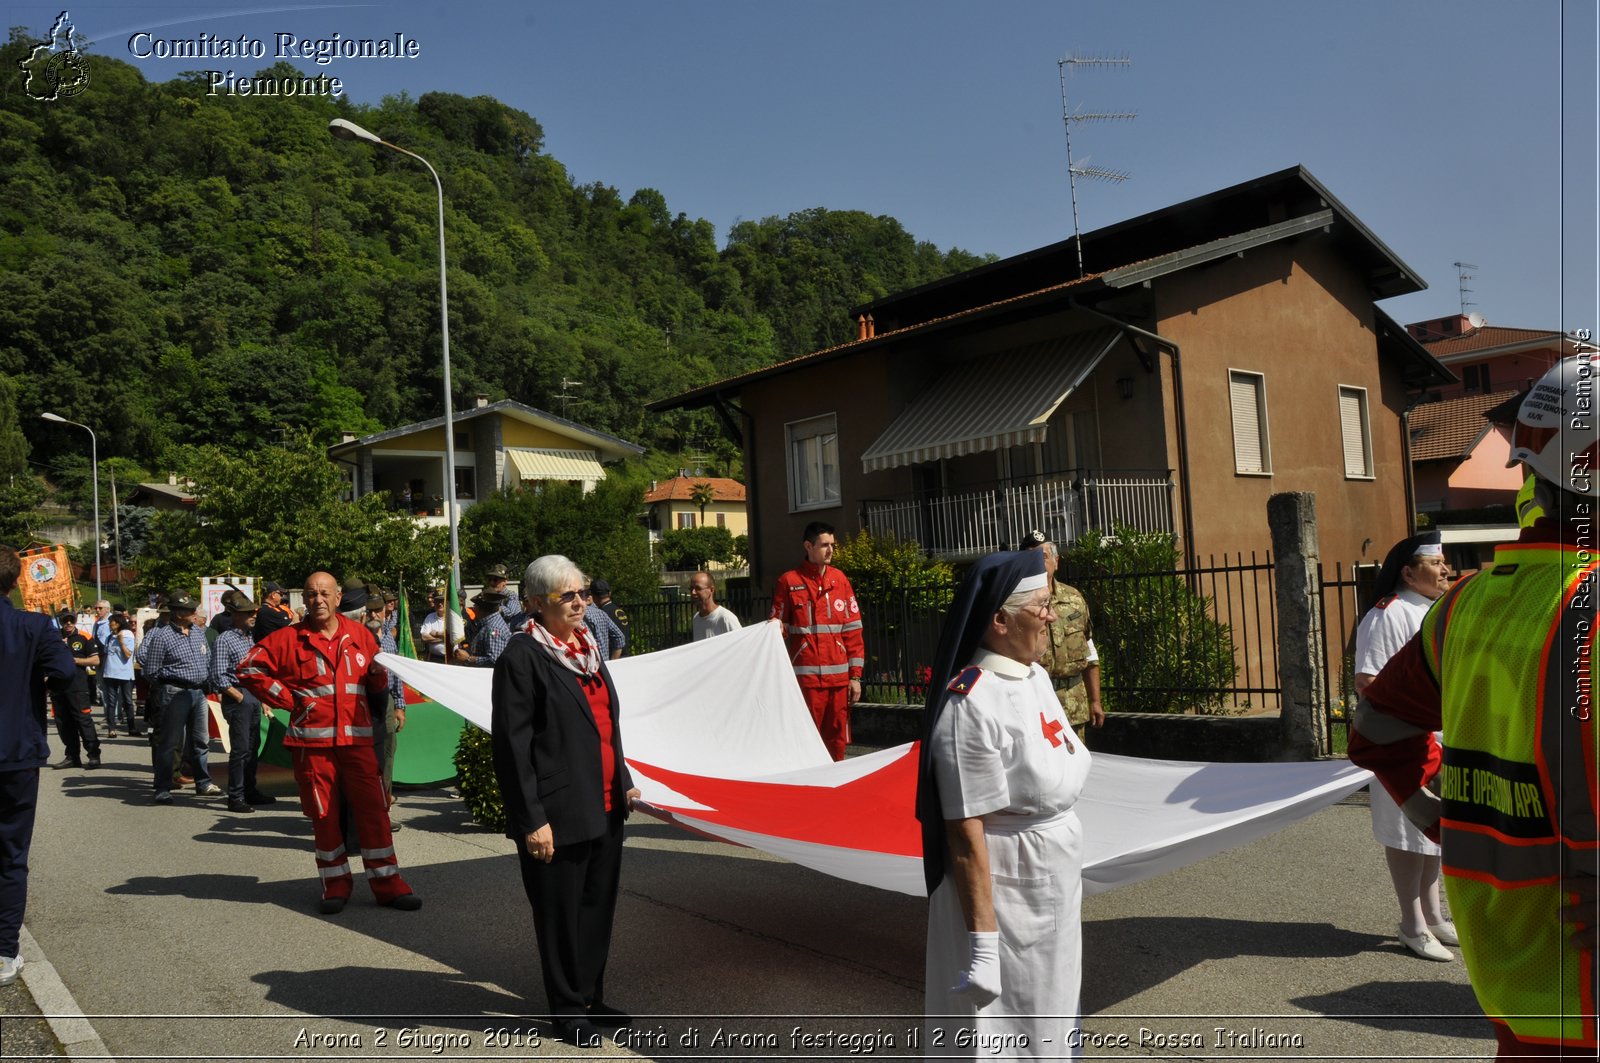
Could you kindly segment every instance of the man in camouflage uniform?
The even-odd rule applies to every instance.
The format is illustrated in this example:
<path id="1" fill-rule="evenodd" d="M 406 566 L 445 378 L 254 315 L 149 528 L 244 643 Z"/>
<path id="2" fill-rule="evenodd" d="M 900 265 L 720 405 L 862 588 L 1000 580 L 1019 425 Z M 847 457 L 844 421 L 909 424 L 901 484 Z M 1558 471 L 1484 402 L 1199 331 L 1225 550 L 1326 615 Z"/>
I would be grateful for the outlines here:
<path id="1" fill-rule="evenodd" d="M 1031 531 L 1023 537 L 1020 549 L 1039 549 L 1044 553 L 1047 578 L 1051 592 L 1050 607 L 1056 619 L 1048 625 L 1049 639 L 1040 663 L 1050 676 L 1059 701 L 1070 723 L 1081 733 L 1085 724 L 1098 728 L 1103 725 L 1105 716 L 1101 703 L 1099 662 L 1092 638 L 1092 627 L 1088 605 L 1080 591 L 1055 579 L 1059 560 L 1056 548 L 1040 531 Z"/>

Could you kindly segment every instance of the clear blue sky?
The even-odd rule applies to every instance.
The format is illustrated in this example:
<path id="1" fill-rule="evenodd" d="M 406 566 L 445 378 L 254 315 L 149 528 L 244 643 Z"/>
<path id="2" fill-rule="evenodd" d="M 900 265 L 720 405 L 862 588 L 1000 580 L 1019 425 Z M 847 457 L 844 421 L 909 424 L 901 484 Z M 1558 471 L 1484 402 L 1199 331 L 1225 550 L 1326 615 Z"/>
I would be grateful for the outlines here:
<path id="1" fill-rule="evenodd" d="M 817 206 L 894 215 L 920 240 L 1009 256 L 1071 234 L 1057 59 L 1068 53 L 1128 55 L 1131 68 L 1074 73 L 1068 87 L 1075 108 L 1139 112 L 1133 123 L 1077 125 L 1073 157 L 1133 174 L 1125 184 L 1079 183 L 1080 214 L 1087 230 L 1299 163 L 1307 167 L 1431 286 L 1383 305 L 1402 322 L 1451 313 L 1458 307 L 1455 260 L 1474 263 L 1474 308 L 1494 324 L 1543 328 L 1596 327 L 1596 6 L 1592 0 L 1194 0 L 1003 0 L 810 0 L 781 4 L 748 0 L 579 0 L 444 4 L 389 0 L 366 4 L 160 3 L 127 0 L 69 6 L 78 30 L 96 41 L 93 52 L 134 61 L 152 81 L 202 67 L 251 73 L 272 61 L 132 59 L 127 37 L 142 29 L 162 38 L 246 34 L 271 44 L 277 31 L 308 37 L 409 35 L 422 49 L 415 61 L 343 60 L 305 70 L 338 75 L 358 103 L 403 91 L 492 95 L 534 116 L 545 128 L 547 148 L 578 181 L 660 189 L 672 210 L 714 222 L 721 240 L 733 222 Z M 64 0 L 40 0 L 39 7 L 6 3 L 7 22 L 44 33 Z M 271 106 L 269 101 L 234 99 L 218 106 Z"/>

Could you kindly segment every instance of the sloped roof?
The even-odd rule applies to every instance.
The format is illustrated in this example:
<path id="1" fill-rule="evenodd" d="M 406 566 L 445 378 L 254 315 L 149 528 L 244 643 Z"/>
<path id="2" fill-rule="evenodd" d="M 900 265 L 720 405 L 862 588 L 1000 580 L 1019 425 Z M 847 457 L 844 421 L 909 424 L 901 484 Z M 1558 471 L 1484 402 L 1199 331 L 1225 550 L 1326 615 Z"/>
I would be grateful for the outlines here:
<path id="1" fill-rule="evenodd" d="M 502 413 L 524 422 L 555 430 L 596 447 L 605 460 L 620 460 L 626 457 L 643 455 L 645 448 L 607 433 L 510 399 L 506 399 L 484 405 L 453 411 L 453 424 L 458 425 L 480 417 Z M 441 416 L 387 430 L 330 447 L 328 453 L 334 457 L 418 432 L 442 427 L 445 419 Z"/>
<path id="2" fill-rule="evenodd" d="M 678 476 L 661 482 L 644 496 L 645 504 L 652 504 L 665 501 L 693 501 L 692 494 L 699 484 L 709 484 L 713 492 L 713 502 L 744 503 L 747 498 L 745 485 L 734 479 L 718 477 L 688 477 Z"/>
<path id="3" fill-rule="evenodd" d="M 1327 229 L 1365 276 L 1371 298 L 1382 299 L 1424 290 L 1428 285 L 1303 166 L 1296 165 L 1084 233 L 1081 260 L 1089 273 L 1109 273 L 1137 262 L 1155 260 L 1243 233 L 1287 224 L 1327 213 Z M 851 311 L 852 316 L 868 312 L 885 325 L 910 324 L 944 308 L 983 304 L 1005 293 L 1036 289 L 1078 276 L 1079 242 L 1070 238 L 873 300 Z"/>
<path id="4" fill-rule="evenodd" d="M 1466 458 L 1493 426 L 1483 414 L 1514 395 L 1516 391 L 1503 391 L 1493 393 L 1468 395 L 1446 400 L 1419 404 L 1410 411 L 1411 449 L 1413 462 Z"/>
<path id="5" fill-rule="evenodd" d="M 1075 242 L 1063 241 L 879 299 L 854 311 L 871 313 L 882 330 L 870 338 L 853 340 L 717 381 L 647 405 L 653 411 L 702 406 L 733 395 L 746 384 L 881 345 L 889 345 L 942 328 L 964 326 L 984 318 L 1107 293 L 1145 283 L 1152 278 L 1313 231 L 1331 232 L 1363 270 L 1374 299 L 1423 290 L 1427 285 L 1306 170 L 1297 166 L 1083 235 L 1086 259 L 1100 258 L 1098 271 L 1077 278 Z M 1456 379 L 1397 325 L 1400 335 L 1386 349 L 1415 364 L 1418 374 L 1447 382 Z"/>
<path id="6" fill-rule="evenodd" d="M 1500 327 L 1487 325 L 1459 335 L 1430 339 L 1425 337 L 1419 341 L 1435 358 L 1444 359 L 1466 354 L 1482 354 L 1501 348 L 1521 348 L 1547 346 L 1559 346 L 1567 337 L 1560 331 Z"/>

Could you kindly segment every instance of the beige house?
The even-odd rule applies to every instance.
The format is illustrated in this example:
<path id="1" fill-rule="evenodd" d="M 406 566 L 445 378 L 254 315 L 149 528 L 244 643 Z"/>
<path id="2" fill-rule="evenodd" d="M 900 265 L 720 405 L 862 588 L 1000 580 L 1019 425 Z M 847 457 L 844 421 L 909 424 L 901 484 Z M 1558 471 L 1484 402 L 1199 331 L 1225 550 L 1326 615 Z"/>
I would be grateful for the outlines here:
<path id="1" fill-rule="evenodd" d="M 481 394 L 473 407 L 454 413 L 454 481 L 458 503 L 463 511 L 497 489 L 556 481 L 580 484 L 589 491 L 606 475 L 603 465 L 644 454 L 644 448 L 600 431 L 510 399 L 491 403 Z M 329 458 L 349 467 L 354 497 L 384 491 L 396 509 L 408 509 L 429 523 L 443 523 L 446 465 L 444 419 L 439 417 L 359 438 L 351 436 L 329 450 Z"/>
<path id="2" fill-rule="evenodd" d="M 644 498 L 647 509 L 647 525 L 652 543 L 667 531 L 705 526 L 726 528 L 734 537 L 748 533 L 745 486 L 738 481 L 728 478 L 685 475 L 681 474 L 670 479 L 654 482 Z M 696 498 L 702 485 L 709 489 L 711 500 L 702 506 Z"/>

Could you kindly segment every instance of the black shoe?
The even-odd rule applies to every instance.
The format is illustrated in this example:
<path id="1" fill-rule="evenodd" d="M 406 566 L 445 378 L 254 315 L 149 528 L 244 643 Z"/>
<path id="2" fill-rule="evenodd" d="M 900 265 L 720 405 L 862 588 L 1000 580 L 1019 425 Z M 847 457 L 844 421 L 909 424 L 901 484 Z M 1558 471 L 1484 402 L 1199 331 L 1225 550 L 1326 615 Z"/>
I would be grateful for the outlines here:
<path id="1" fill-rule="evenodd" d="M 336 897 L 326 897 L 321 900 L 319 907 L 321 914 L 330 915 L 339 914 L 345 908 L 348 898 L 335 896 Z"/>
<path id="2" fill-rule="evenodd" d="M 249 804 L 261 806 L 275 804 L 278 799 L 274 796 L 258 792 L 246 792 L 245 799 Z"/>
<path id="3" fill-rule="evenodd" d="M 402 829 L 402 824 L 391 819 L 390 824 L 391 833 L 397 832 Z"/>
<path id="4" fill-rule="evenodd" d="M 256 808 L 245 801 L 230 799 L 227 807 L 230 812 L 246 814 L 252 814 L 256 812 Z"/>
<path id="5" fill-rule="evenodd" d="M 575 1047 L 584 1048 L 599 1048 L 603 1043 L 604 1039 L 598 1028 L 586 1018 L 576 1018 L 572 1019 L 558 1019 L 555 1023 L 555 1031 L 558 1037 Z"/>
<path id="6" fill-rule="evenodd" d="M 93 753 L 88 756 L 86 763 L 86 767 L 90 769 L 96 769 L 101 767 L 101 760 L 98 753 Z"/>
<path id="7" fill-rule="evenodd" d="M 83 766 L 81 760 L 70 757 L 64 757 L 63 759 L 51 765 L 52 769 L 59 770 L 69 768 L 80 768 Z"/>
<path id="8" fill-rule="evenodd" d="M 170 791 L 157 791 L 153 797 L 153 803 L 157 805 L 162 805 L 171 806 L 174 802 L 172 795 Z"/>
<path id="9" fill-rule="evenodd" d="M 386 906 L 402 911 L 412 911 L 419 910 L 422 906 L 422 899 L 415 893 L 400 894 L 389 901 L 379 902 Z"/>
<path id="10" fill-rule="evenodd" d="M 603 1003 L 596 1003 L 588 1006 L 588 1018 L 598 1026 L 623 1027 L 631 1025 L 633 1018 L 630 1014 L 622 1010 Z"/>

